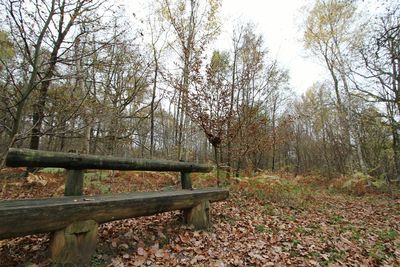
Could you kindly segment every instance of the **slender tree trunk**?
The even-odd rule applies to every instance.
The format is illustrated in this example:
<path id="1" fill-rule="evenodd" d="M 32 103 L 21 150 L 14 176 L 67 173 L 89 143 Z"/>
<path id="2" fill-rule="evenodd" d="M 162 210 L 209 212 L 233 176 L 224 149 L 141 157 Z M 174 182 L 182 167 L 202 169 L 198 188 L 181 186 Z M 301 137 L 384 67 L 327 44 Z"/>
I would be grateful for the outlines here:
<path id="1" fill-rule="evenodd" d="M 343 82 L 344 88 L 346 92 L 348 99 L 349 104 L 348 105 L 348 111 L 347 109 L 348 116 L 348 120 L 346 120 L 346 126 L 348 127 L 349 135 L 349 140 L 353 139 L 355 143 L 357 156 L 362 173 L 367 173 L 367 169 L 362 152 L 361 143 L 359 133 L 357 127 L 352 123 L 350 124 L 349 122 L 353 122 L 353 111 L 352 94 L 351 96 L 346 76 L 344 72 L 344 70 L 340 69 L 340 75 Z M 340 57 L 340 61 L 343 62 L 342 57 Z M 340 63 L 344 65 L 346 63 Z"/>
<path id="2" fill-rule="evenodd" d="M 187 123 L 186 123 L 188 119 L 185 113 L 187 112 L 188 99 L 189 75 L 189 56 L 186 56 L 184 65 L 185 64 L 183 72 L 183 82 L 181 90 L 182 90 L 181 97 L 181 107 L 179 121 L 178 145 L 178 159 L 181 160 L 186 160 L 185 155 L 182 153 L 184 149 L 183 147 L 184 145 L 184 138 L 185 140 L 184 132 L 187 125 Z"/>
<path id="3" fill-rule="evenodd" d="M 204 162 L 208 162 L 208 140 L 205 136 L 204 139 L 203 143 L 204 157 Z"/>
<path id="4" fill-rule="evenodd" d="M 34 104 L 32 117 L 33 127 L 31 133 L 30 145 L 30 149 L 35 149 L 35 150 L 39 149 L 40 142 L 41 128 L 44 116 L 44 112 L 47 95 L 48 89 L 47 83 L 43 82 L 39 93 L 39 98 L 35 104 Z"/>
<path id="5" fill-rule="evenodd" d="M 92 127 L 88 125 L 87 125 L 85 129 L 85 145 L 84 149 L 85 153 L 90 154 L 91 148 L 91 137 Z"/>
<path id="6" fill-rule="evenodd" d="M 228 140 L 227 147 L 227 159 L 228 163 L 227 178 L 230 178 L 231 174 L 232 160 L 232 135 L 231 122 L 233 113 L 234 99 L 234 93 L 236 85 L 236 75 L 237 55 L 237 50 L 235 46 L 233 65 L 232 69 L 232 83 L 230 99 L 230 108 L 229 112 L 230 116 L 227 123 L 227 136 Z"/>
<path id="7" fill-rule="evenodd" d="M 96 131 L 93 142 L 91 149 L 92 149 L 91 154 L 95 154 L 97 150 L 98 142 L 100 134 L 101 126 L 100 122 L 97 122 Z"/>
<path id="8" fill-rule="evenodd" d="M 53 75 L 53 70 L 50 65 L 50 68 L 45 76 L 45 80 L 42 82 L 39 93 L 39 97 L 36 103 L 34 104 L 33 109 L 32 120 L 33 124 L 31 132 L 30 149 L 38 150 L 40 145 L 40 141 L 42 124 L 44 117 L 45 106 L 49 87 L 50 85 L 50 79 Z M 37 170 L 37 168 L 28 167 L 26 174 L 33 172 Z"/>
<path id="9" fill-rule="evenodd" d="M 271 169 L 273 173 L 275 171 L 276 157 L 276 110 L 277 100 L 275 97 L 274 100 L 272 114 L 272 152 L 272 162 Z"/>
<path id="10" fill-rule="evenodd" d="M 400 138 L 398 132 L 398 128 L 395 122 L 393 120 L 391 125 L 392 131 L 392 144 L 393 156 L 395 171 L 395 178 L 399 180 L 400 180 Z"/>
<path id="11" fill-rule="evenodd" d="M 2 160 L 0 168 L 4 167 L 5 159 L 8 152 L 8 148 L 14 145 L 17 135 L 19 131 L 21 121 L 27 98 L 28 98 L 36 87 L 37 77 L 38 77 L 39 65 L 40 56 L 42 43 L 45 35 L 52 20 L 55 13 L 55 0 L 51 0 L 51 5 L 49 10 L 49 14 L 38 36 L 38 38 L 34 46 L 34 51 L 32 61 L 32 72 L 30 76 L 28 81 L 24 84 L 21 95 L 17 103 L 17 109 L 16 114 L 13 120 L 13 124 L 8 143 L 7 148 L 3 153 Z M 11 14 L 14 20 L 14 21 L 19 20 Z"/>
<path id="12" fill-rule="evenodd" d="M 300 127 L 297 127 L 297 131 L 295 139 L 295 144 L 296 160 L 296 164 L 294 176 L 297 177 L 297 176 L 300 172 L 301 160 L 300 140 L 301 136 Z"/>
<path id="13" fill-rule="evenodd" d="M 64 119 L 62 117 L 62 124 L 60 128 L 62 130 L 59 150 L 62 151 L 63 151 L 65 146 L 66 132 L 66 123 Z"/>
<path id="14" fill-rule="evenodd" d="M 392 144 L 394 155 L 395 166 L 396 170 L 396 174 L 395 174 L 397 179 L 400 183 L 400 138 L 398 132 L 399 128 L 399 124 L 393 116 L 392 123 L 391 122 L 392 128 L 392 133 L 393 139 Z M 393 74 L 392 81 L 392 91 L 394 91 L 395 92 L 396 102 L 397 111 L 400 112 L 400 59 L 393 56 L 392 63 L 392 70 Z M 392 43 L 392 47 L 396 47 L 396 45 Z"/>
<path id="15" fill-rule="evenodd" d="M 180 114 L 182 111 L 181 103 L 182 101 L 182 90 L 178 90 L 178 99 L 176 107 L 173 109 L 175 109 L 174 116 L 174 131 L 175 129 L 174 136 L 174 141 L 175 147 L 177 150 L 177 159 L 181 158 L 180 157 L 180 151 L 179 144 L 180 138 L 179 140 L 180 130 Z"/>
<path id="16" fill-rule="evenodd" d="M 86 75 L 83 70 L 82 67 L 83 62 L 81 57 L 85 50 L 85 44 L 81 45 L 80 37 L 78 37 L 75 42 L 75 53 L 76 75 L 76 86 L 83 95 L 86 89 L 84 78 Z M 83 114 L 85 115 L 83 119 L 85 124 L 84 132 L 83 137 L 84 135 L 84 145 L 83 149 L 84 153 L 90 154 L 91 147 L 91 138 L 92 124 L 92 120 L 91 116 L 88 111 L 88 108 L 84 106 L 83 108 L 84 110 Z"/>
<path id="17" fill-rule="evenodd" d="M 220 168 L 219 163 L 218 150 L 218 146 L 213 144 L 214 155 L 214 159 L 216 164 L 217 178 L 217 187 L 221 186 L 220 185 Z"/>
<path id="18" fill-rule="evenodd" d="M 154 52 L 153 50 L 155 63 L 154 76 L 153 87 L 151 104 L 150 106 L 151 110 L 150 119 L 150 158 L 153 158 L 154 150 L 154 119 L 155 107 L 156 89 L 157 85 L 158 69 L 158 61 L 155 50 Z"/>
<path id="19" fill-rule="evenodd" d="M 54 46 L 51 52 L 48 67 L 45 73 L 44 78 L 41 84 L 40 90 L 39 97 L 37 101 L 34 106 L 34 109 L 32 117 L 33 125 L 32 134 L 30 142 L 30 149 L 39 149 L 41 130 L 43 120 L 45 107 L 47 96 L 51 81 L 54 75 L 55 68 L 58 60 L 58 53 L 65 38 L 77 18 L 81 12 L 81 8 L 84 3 L 83 1 L 77 5 L 77 6 L 69 20 L 64 29 L 62 28 L 64 24 L 64 14 L 60 15 L 59 28 L 55 30 L 57 30 L 58 35 L 54 43 Z M 62 13 L 65 11 L 66 3 L 62 2 L 60 7 L 60 12 Z"/>
<path id="20" fill-rule="evenodd" d="M 24 106 L 25 108 L 26 99 L 21 99 L 17 106 L 17 110 L 13 120 L 13 125 L 10 136 L 10 141 L 8 147 L 10 147 L 14 144 L 16 137 L 17 133 L 18 135 L 20 125 L 22 118 L 23 112 Z"/>
<path id="21" fill-rule="evenodd" d="M 240 176 L 240 172 L 242 161 L 242 159 L 238 159 L 237 162 L 237 164 L 235 172 L 235 177 L 239 177 Z"/>

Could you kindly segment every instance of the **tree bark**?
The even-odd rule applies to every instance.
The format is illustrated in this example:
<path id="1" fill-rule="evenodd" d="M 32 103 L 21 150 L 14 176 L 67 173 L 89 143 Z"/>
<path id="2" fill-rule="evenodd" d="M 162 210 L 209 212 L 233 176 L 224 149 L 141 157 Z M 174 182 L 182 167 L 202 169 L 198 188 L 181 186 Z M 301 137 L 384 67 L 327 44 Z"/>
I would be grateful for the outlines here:
<path id="1" fill-rule="evenodd" d="M 217 178 L 217 187 L 221 186 L 220 185 L 220 170 L 218 154 L 218 146 L 213 144 L 214 154 L 214 159 L 216 164 Z"/>
<path id="2" fill-rule="evenodd" d="M 156 51 L 153 51 L 155 64 L 154 75 L 153 85 L 152 96 L 150 107 L 151 111 L 150 118 L 150 158 L 153 158 L 154 150 L 154 120 L 155 106 L 156 90 L 157 86 L 158 68 L 158 59 L 156 55 Z M 152 49 L 155 50 L 155 48 Z"/>
<path id="3" fill-rule="evenodd" d="M 20 124 L 25 106 L 26 102 L 28 98 L 36 87 L 36 85 L 39 69 L 39 64 L 41 48 L 43 41 L 45 35 L 52 20 L 55 13 L 55 0 L 52 0 L 51 5 L 49 9 L 49 14 L 47 18 L 43 27 L 40 32 L 37 40 L 34 47 L 35 49 L 33 54 L 33 58 L 28 61 L 32 61 L 32 72 L 27 83 L 24 84 L 22 91 L 21 97 L 18 99 L 16 115 L 14 116 L 12 129 L 9 137 L 8 147 L 10 147 L 14 144 L 17 135 L 19 131 Z M 11 16 L 14 21 L 18 21 L 23 18 L 16 18 L 14 13 L 11 14 Z M 1 168 L 3 165 L 7 155 L 7 149 L 3 156 Z"/>
<path id="4" fill-rule="evenodd" d="M 32 149 L 39 149 L 42 125 L 47 96 L 51 81 L 54 75 L 55 68 L 58 61 L 58 53 L 65 38 L 81 11 L 84 1 L 78 3 L 73 13 L 70 17 L 70 19 L 63 30 L 64 21 L 65 1 L 60 8 L 60 12 L 62 13 L 60 18 L 59 27 L 57 30 L 58 35 L 54 43 L 54 46 L 50 55 L 48 66 L 41 84 L 40 91 L 38 101 L 34 104 L 34 108 L 32 116 L 32 120 L 33 126 L 31 134 L 30 147 Z"/>

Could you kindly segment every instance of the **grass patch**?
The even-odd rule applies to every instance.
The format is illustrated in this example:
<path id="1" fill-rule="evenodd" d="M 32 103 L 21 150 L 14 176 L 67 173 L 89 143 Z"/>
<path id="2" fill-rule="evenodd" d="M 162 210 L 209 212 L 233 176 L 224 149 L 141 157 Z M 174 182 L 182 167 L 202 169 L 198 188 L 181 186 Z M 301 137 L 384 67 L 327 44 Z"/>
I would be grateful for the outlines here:
<path id="1" fill-rule="evenodd" d="M 91 266 L 93 267 L 97 267 L 104 266 L 105 262 L 105 260 L 100 257 L 97 257 L 100 255 L 93 255 L 91 259 Z"/>
<path id="2" fill-rule="evenodd" d="M 295 239 L 295 240 L 292 241 L 293 246 L 295 246 L 295 247 L 300 244 L 301 244 L 300 240 Z"/>
<path id="3" fill-rule="evenodd" d="M 302 234 L 304 234 L 308 232 L 305 228 L 300 226 L 301 227 L 297 227 L 295 230 L 295 232 Z"/>
<path id="4" fill-rule="evenodd" d="M 222 214 L 221 216 L 223 221 L 224 221 L 230 224 L 231 225 L 236 225 L 236 224 L 238 220 L 238 219 L 235 218 L 228 215 L 226 215 Z"/>
<path id="5" fill-rule="evenodd" d="M 339 224 L 343 222 L 344 217 L 340 215 L 336 214 L 335 214 L 330 218 L 330 222 L 333 224 Z"/>
<path id="6" fill-rule="evenodd" d="M 321 258 L 321 254 L 319 252 L 315 251 L 311 251 L 310 256 L 318 260 L 322 259 Z"/>
<path id="7" fill-rule="evenodd" d="M 386 229 L 379 232 L 378 235 L 381 240 L 386 242 L 390 241 L 394 241 L 399 235 L 396 230 L 392 229 Z"/>
<path id="8" fill-rule="evenodd" d="M 328 251 L 329 255 L 329 261 L 327 262 L 331 263 L 342 260 L 343 256 L 343 252 L 333 247 L 330 247 Z"/>
<path id="9" fill-rule="evenodd" d="M 84 176 L 85 180 L 87 179 L 91 181 L 96 180 L 103 180 L 108 178 L 109 176 L 109 172 L 107 171 L 96 171 L 92 172 L 85 172 Z"/>
<path id="10" fill-rule="evenodd" d="M 270 216 L 274 216 L 276 215 L 276 211 L 273 206 L 268 203 L 265 203 L 263 207 L 263 213 Z"/>
<path id="11" fill-rule="evenodd" d="M 93 181 L 93 186 L 101 192 L 101 194 L 104 194 L 111 193 L 111 187 L 109 185 L 105 185 L 97 181 L 95 181 L 94 183 Z"/>
<path id="12" fill-rule="evenodd" d="M 255 230 L 259 233 L 264 233 L 266 230 L 266 226 L 264 224 L 260 224 L 255 226 Z"/>
<path id="13" fill-rule="evenodd" d="M 111 192 L 111 188 L 110 185 L 106 185 L 102 183 L 102 182 L 106 181 L 109 177 L 108 172 L 104 171 L 96 171 L 94 172 L 86 172 L 84 175 L 84 187 L 91 187 L 95 190 L 100 192 L 102 194 L 106 194 Z"/>
<path id="14" fill-rule="evenodd" d="M 361 230 L 356 228 L 353 226 L 347 226 L 349 227 L 345 227 L 345 231 L 348 231 L 351 235 L 351 239 L 355 241 L 360 241 L 361 237 L 362 237 Z"/>
<path id="15" fill-rule="evenodd" d="M 369 253 L 369 254 L 378 264 L 382 263 L 382 261 L 386 259 L 385 247 L 384 245 L 379 243 L 380 244 L 376 244 Z"/>
<path id="16" fill-rule="evenodd" d="M 159 238 L 159 246 L 162 248 L 170 243 L 170 239 L 169 236 L 165 236 L 164 234 L 164 236 Z"/>
<path id="17" fill-rule="evenodd" d="M 284 217 L 289 221 L 294 222 L 296 221 L 296 216 L 294 215 L 288 215 Z"/>

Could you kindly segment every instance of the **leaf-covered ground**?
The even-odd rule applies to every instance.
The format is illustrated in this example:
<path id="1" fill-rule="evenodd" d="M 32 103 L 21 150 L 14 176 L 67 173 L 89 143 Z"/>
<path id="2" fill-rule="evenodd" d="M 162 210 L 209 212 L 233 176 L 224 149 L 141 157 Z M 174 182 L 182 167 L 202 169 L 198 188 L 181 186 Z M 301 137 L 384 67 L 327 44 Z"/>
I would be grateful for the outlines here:
<path id="1" fill-rule="evenodd" d="M 212 219 L 213 227 L 207 231 L 195 231 L 189 227 L 182 225 L 179 211 L 139 218 L 118 221 L 101 225 L 97 250 L 91 261 L 91 266 L 341 266 L 400 266 L 400 199 L 382 194 L 369 194 L 358 196 L 335 192 L 324 187 L 313 186 L 306 182 L 308 178 L 298 179 L 263 174 L 253 178 L 235 180 L 230 187 L 230 197 L 227 201 L 212 204 Z M 178 186 L 177 177 L 173 174 L 118 172 L 91 172 L 85 176 L 85 194 L 94 194 L 127 191 L 140 191 L 169 190 Z M 5 199 L 44 197 L 62 195 L 63 174 L 54 170 L 45 170 L 28 181 L 17 177 L 22 171 L 13 169 L 2 171 L 0 198 Z M 0 241 L 0 266 L 51 266 L 46 253 L 50 235 L 43 234 Z M 210 176 L 195 177 L 196 186 L 206 186 L 215 183 Z"/>

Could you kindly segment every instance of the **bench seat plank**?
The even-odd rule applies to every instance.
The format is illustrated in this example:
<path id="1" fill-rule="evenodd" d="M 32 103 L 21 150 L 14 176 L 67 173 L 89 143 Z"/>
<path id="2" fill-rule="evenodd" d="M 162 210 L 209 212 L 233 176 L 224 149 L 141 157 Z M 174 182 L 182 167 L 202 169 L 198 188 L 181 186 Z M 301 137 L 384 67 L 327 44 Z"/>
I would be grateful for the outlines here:
<path id="1" fill-rule="evenodd" d="M 140 192 L 93 196 L 72 196 L 56 198 L 13 200 L 8 200 L 0 201 L 0 239 L 3 239 L 27 235 L 54 231 L 64 228 L 70 224 L 77 221 L 93 220 L 100 223 L 129 218 L 152 215 L 162 212 L 185 209 L 193 207 L 203 201 L 207 200 L 211 202 L 220 201 L 226 199 L 229 194 L 228 190 L 217 188 L 210 188 L 206 189 L 153 192 Z"/>

